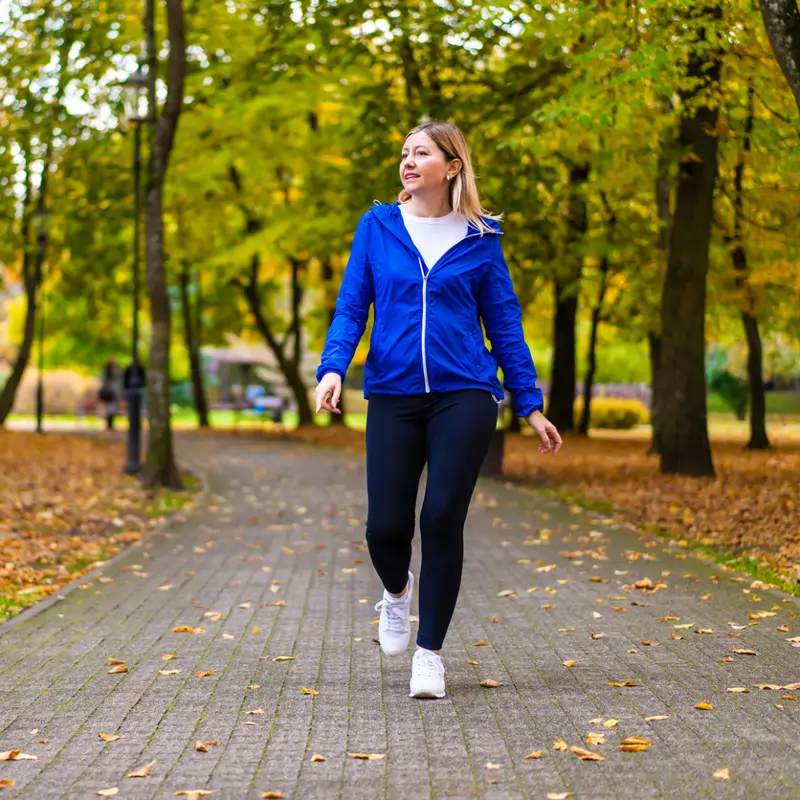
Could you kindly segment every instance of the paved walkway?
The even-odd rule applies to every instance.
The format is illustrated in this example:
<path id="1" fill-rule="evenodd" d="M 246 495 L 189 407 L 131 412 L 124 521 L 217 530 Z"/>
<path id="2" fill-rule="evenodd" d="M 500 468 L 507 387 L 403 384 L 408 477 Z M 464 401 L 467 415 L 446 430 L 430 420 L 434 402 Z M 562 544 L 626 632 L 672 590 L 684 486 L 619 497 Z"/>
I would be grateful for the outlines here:
<path id="1" fill-rule="evenodd" d="M 567 796 L 578 798 L 798 798 L 800 788 L 800 689 L 758 689 L 757 683 L 781 687 L 800 681 L 800 653 L 788 640 L 800 634 L 796 603 L 690 558 L 678 558 L 663 546 L 593 514 L 557 505 L 520 488 L 487 481 L 480 485 L 469 521 L 463 589 L 444 651 L 449 696 L 443 701 L 416 701 L 406 697 L 410 657 L 384 658 L 376 644 L 373 605 L 381 595 L 363 543 L 364 471 L 361 456 L 307 446 L 234 437 L 182 439 L 182 458 L 203 468 L 210 489 L 199 507 L 131 549 L 57 603 L 0 628 L 0 752 L 18 748 L 37 759 L 0 762 L 0 778 L 15 781 L 2 798 L 88 798 L 116 786 L 120 798 L 168 798 L 180 791 L 202 789 L 223 800 L 243 800 L 278 791 L 286 798 L 539 798 Z M 557 740 L 601 754 L 603 761 L 588 761 L 553 747 Z M 643 752 L 620 752 L 619 743 L 631 735 L 652 740 Z M 109 675 L 108 657 L 123 661 L 129 671 Z M 148 777 L 125 776 L 153 761 Z M 350 752 L 384 756 L 370 760 L 350 758 Z M 587 744 L 588 733 L 603 735 L 603 743 Z M 484 678 L 503 684 L 483 689 Z M 195 633 L 173 632 L 188 625 Z"/>

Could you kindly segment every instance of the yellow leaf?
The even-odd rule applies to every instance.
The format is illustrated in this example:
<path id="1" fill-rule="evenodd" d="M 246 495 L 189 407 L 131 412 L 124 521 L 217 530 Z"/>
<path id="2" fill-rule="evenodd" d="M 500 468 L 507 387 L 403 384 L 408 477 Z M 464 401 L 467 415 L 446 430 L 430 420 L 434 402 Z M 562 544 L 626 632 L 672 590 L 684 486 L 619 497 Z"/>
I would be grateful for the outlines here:
<path id="1" fill-rule="evenodd" d="M 618 720 L 616 719 L 608 719 L 605 723 L 603 723 L 604 727 L 608 728 L 608 729 L 616 727 L 618 724 Z"/>
<path id="2" fill-rule="evenodd" d="M 211 676 L 213 675 L 213 671 L 198 671 L 194 674 L 199 678 Z"/>
<path id="3" fill-rule="evenodd" d="M 183 625 L 182 626 L 178 626 L 172 629 L 172 632 L 181 633 L 191 633 L 194 631 L 194 627 Z"/>
<path id="4" fill-rule="evenodd" d="M 577 662 L 576 660 L 568 660 L 563 662 L 564 666 L 568 667 L 572 667 L 576 666 Z"/>
<path id="5" fill-rule="evenodd" d="M 558 738 L 554 744 L 552 749 L 559 751 L 564 751 L 568 750 L 568 746 L 566 742 L 562 738 Z"/>
<path id="6" fill-rule="evenodd" d="M 473 665 L 478 665 L 478 663 L 480 663 L 473 659 L 468 659 L 468 664 Z"/>
<path id="7" fill-rule="evenodd" d="M 173 675 L 178 674 L 182 671 L 179 669 L 168 669 L 164 670 L 158 670 L 159 674 L 166 675 Z"/>
<path id="8" fill-rule="evenodd" d="M 582 760 L 599 761 L 605 760 L 603 759 L 605 758 L 598 753 L 576 746 L 571 746 L 568 750 Z"/>
<path id="9" fill-rule="evenodd" d="M 294 661 L 296 657 L 288 656 L 277 656 L 272 659 L 273 662 L 279 662 Z"/>
<path id="10" fill-rule="evenodd" d="M 627 752 L 637 752 L 647 749 L 652 744 L 652 740 L 647 739 L 644 737 L 634 735 L 623 739 L 619 746 L 619 750 Z"/>
<path id="11" fill-rule="evenodd" d="M 749 689 L 745 687 L 730 687 L 726 689 L 728 693 L 749 693 Z"/>
<path id="12" fill-rule="evenodd" d="M 121 738 L 119 735 L 113 734 L 97 733 L 98 737 L 107 742 L 111 742 L 119 740 Z"/>
<path id="13" fill-rule="evenodd" d="M 285 797 L 281 792 L 277 791 L 268 791 L 261 795 L 262 800 L 280 800 Z"/>
<path id="14" fill-rule="evenodd" d="M 125 662 L 121 660 L 108 657 L 106 664 L 111 665 L 123 665 Z"/>
<path id="15" fill-rule="evenodd" d="M 103 797 L 110 797 L 114 796 L 118 794 L 118 787 L 113 787 L 111 788 L 97 791 L 96 794 Z"/>
<path id="16" fill-rule="evenodd" d="M 108 671 L 108 674 L 112 674 L 127 673 L 129 668 L 123 664 L 118 664 Z"/>
<path id="17" fill-rule="evenodd" d="M 480 686 L 487 688 L 495 688 L 499 687 L 503 685 L 502 683 L 493 679 L 485 679 L 480 682 Z"/>
<path id="18" fill-rule="evenodd" d="M 758 654 L 756 651 L 748 649 L 734 649 L 733 652 L 737 654 L 757 656 Z"/>
<path id="19" fill-rule="evenodd" d="M 485 766 L 486 769 L 493 770 L 497 770 L 501 768 L 501 764 L 497 763 L 487 762 Z"/>
<path id="20" fill-rule="evenodd" d="M 258 626 L 254 626 L 250 633 L 256 635 L 260 633 L 260 627 Z"/>
<path id="21" fill-rule="evenodd" d="M 162 660 L 168 661 L 171 660 L 175 659 L 178 655 L 175 653 L 170 653 L 162 655 Z"/>
<path id="22" fill-rule="evenodd" d="M 210 796 L 212 793 L 212 791 L 206 790 L 200 790 L 197 789 L 193 790 L 180 790 L 175 792 L 174 795 L 179 796 L 186 796 L 190 800 L 199 800 L 203 797 Z"/>
<path id="23" fill-rule="evenodd" d="M 256 708 L 258 709 L 250 710 L 246 711 L 246 714 L 251 715 L 262 715 L 266 712 L 261 708 Z"/>
<path id="24" fill-rule="evenodd" d="M 16 783 L 12 780 L 8 779 L 0 779 L 0 789 L 5 788 L 10 788 L 14 786 L 15 784 Z"/>
<path id="25" fill-rule="evenodd" d="M 300 687 L 300 692 L 307 695 L 315 695 L 319 694 L 319 691 L 314 689 L 304 687 Z"/>
<path id="26" fill-rule="evenodd" d="M 197 740 L 194 745 L 194 749 L 199 752 L 208 752 L 208 748 L 201 740 Z"/>
<path id="27" fill-rule="evenodd" d="M 569 798 L 574 796 L 572 792 L 567 791 L 565 792 L 559 792 L 561 793 L 551 792 L 547 794 L 547 800 L 567 800 Z"/>
<path id="28" fill-rule="evenodd" d="M 622 682 L 618 682 L 612 681 L 608 682 L 609 685 L 615 687 L 624 687 L 637 686 L 637 683 L 629 680 Z"/>
<path id="29" fill-rule="evenodd" d="M 348 752 L 347 755 L 353 759 L 366 760 L 380 760 L 385 758 L 385 754 L 376 754 L 354 753 Z"/>
<path id="30" fill-rule="evenodd" d="M 710 704 L 703 701 L 696 703 L 695 708 L 701 710 L 713 710 L 713 706 Z"/>
<path id="31" fill-rule="evenodd" d="M 487 645 L 487 642 L 484 640 L 480 640 L 473 643 L 472 646 L 478 647 Z"/>
<path id="32" fill-rule="evenodd" d="M 310 760 L 313 762 L 323 762 L 326 760 L 324 756 L 320 754 L 316 754 L 312 756 Z"/>
<path id="33" fill-rule="evenodd" d="M 730 779 L 730 768 L 726 768 L 719 769 L 714 772 L 713 777 L 717 779 L 726 780 Z"/>
<path id="34" fill-rule="evenodd" d="M 669 715 L 656 715 L 652 716 L 646 717 L 644 719 L 649 722 L 652 721 L 659 721 L 669 719 Z"/>
<path id="35" fill-rule="evenodd" d="M 133 771 L 126 776 L 130 778 L 147 777 L 156 763 L 156 760 L 152 760 L 154 761 L 149 762 L 141 767 Z"/>
<path id="36" fill-rule="evenodd" d="M 591 732 L 586 735 L 585 741 L 586 743 L 592 745 L 597 745 L 604 744 L 606 741 L 604 735 L 600 733 Z"/>
<path id="37" fill-rule="evenodd" d="M 543 752 L 544 751 L 534 751 L 522 757 L 525 759 L 538 759 L 542 756 Z"/>
<path id="38" fill-rule="evenodd" d="M 0 761 L 10 761 L 33 760 L 38 760 L 37 756 L 27 754 L 19 749 L 8 751 L 0 752 Z"/>

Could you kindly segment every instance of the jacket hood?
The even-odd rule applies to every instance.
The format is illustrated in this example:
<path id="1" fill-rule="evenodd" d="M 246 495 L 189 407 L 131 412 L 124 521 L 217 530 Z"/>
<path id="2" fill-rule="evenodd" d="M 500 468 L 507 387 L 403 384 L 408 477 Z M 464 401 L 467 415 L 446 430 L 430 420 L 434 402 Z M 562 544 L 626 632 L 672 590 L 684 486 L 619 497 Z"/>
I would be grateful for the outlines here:
<path id="1" fill-rule="evenodd" d="M 392 203 L 381 203 L 375 200 L 369 213 L 376 217 L 379 221 L 396 233 L 402 232 L 405 233 L 405 225 L 403 224 L 399 200 Z M 493 233 L 499 234 L 503 233 L 498 222 L 495 220 L 483 218 L 487 225 L 491 228 Z M 468 234 L 474 234 L 480 232 L 472 222 L 468 222 Z"/>

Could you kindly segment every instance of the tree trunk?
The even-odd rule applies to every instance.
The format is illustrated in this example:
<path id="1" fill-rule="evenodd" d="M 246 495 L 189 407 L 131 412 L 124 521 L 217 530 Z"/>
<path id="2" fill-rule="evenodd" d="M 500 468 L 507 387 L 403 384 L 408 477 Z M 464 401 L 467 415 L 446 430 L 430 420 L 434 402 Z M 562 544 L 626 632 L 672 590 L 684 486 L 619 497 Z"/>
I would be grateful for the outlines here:
<path id="1" fill-rule="evenodd" d="M 693 50 L 689 55 L 688 74 L 698 82 L 694 88 L 682 92 L 683 105 L 694 109 L 681 120 L 680 144 L 689 151 L 680 162 L 676 203 L 661 311 L 660 438 L 661 472 L 697 476 L 714 476 L 714 470 L 707 427 L 706 389 L 704 373 L 706 288 L 717 164 L 717 108 L 698 103 L 697 94 L 706 89 L 716 90 L 721 69 L 719 51 L 702 46 Z M 721 17 L 720 6 L 691 12 L 704 16 L 712 27 Z M 703 27 L 697 34 L 704 46 L 709 32 Z"/>
<path id="2" fill-rule="evenodd" d="M 785 77 L 794 96 L 797 106 L 800 111 L 800 12 L 797 5 L 797 0 L 760 0 L 759 4 L 764 22 L 767 35 L 777 61 Z"/>
<path id="3" fill-rule="evenodd" d="M 175 461 L 170 418 L 171 386 L 169 367 L 171 332 L 170 310 L 163 253 L 163 226 L 162 211 L 164 182 L 182 106 L 186 67 L 185 39 L 182 0 L 166 0 L 168 36 L 170 42 L 166 100 L 161 115 L 157 113 L 156 98 L 157 56 L 155 38 L 155 0 L 148 0 L 145 25 L 149 88 L 149 123 L 151 142 L 148 177 L 144 206 L 146 280 L 151 312 L 152 331 L 148 372 L 148 439 L 146 460 L 141 478 L 146 485 L 183 489 L 183 484 Z"/>
<path id="4" fill-rule="evenodd" d="M 302 378 L 299 361 L 285 358 L 285 343 L 278 342 L 263 312 L 258 284 L 258 276 L 260 261 L 260 256 L 256 253 L 252 258 L 249 278 L 246 284 L 239 283 L 249 306 L 258 330 L 270 348 L 283 375 L 296 400 L 298 411 L 298 426 L 314 425 L 314 412 L 309 401 L 307 389 Z M 300 323 L 293 321 L 290 331 Z"/>
<path id="5" fill-rule="evenodd" d="M 748 90 L 748 114 L 746 118 L 742 151 L 736 165 L 734 177 L 734 204 L 733 236 L 728 238 L 728 243 L 732 245 L 731 254 L 737 286 L 743 293 L 741 317 L 748 348 L 747 365 L 748 385 L 750 397 L 750 437 L 746 447 L 750 449 L 769 449 L 770 445 L 766 428 L 766 406 L 763 379 L 763 350 L 757 320 L 755 316 L 755 301 L 749 281 L 749 270 L 742 237 L 743 195 L 743 177 L 747 158 L 752 148 L 752 132 L 754 121 L 754 91 L 751 85 Z"/>
<path id="6" fill-rule="evenodd" d="M 199 310 L 200 300 L 197 296 L 195 300 L 195 314 L 189 295 L 190 271 L 185 263 L 181 265 L 180 278 L 180 290 L 185 344 L 188 354 L 193 392 L 194 404 L 198 417 L 198 425 L 202 428 L 210 427 L 206 397 L 201 366 L 200 348 Z"/>
<path id="7" fill-rule="evenodd" d="M 670 204 L 670 188 L 669 163 L 667 155 L 662 147 L 655 186 L 655 194 L 660 224 L 659 237 L 659 247 L 664 259 L 664 263 L 668 262 L 672 225 L 672 214 Z M 651 442 L 648 454 L 660 454 L 661 433 L 660 428 L 660 394 L 661 342 L 660 329 L 648 331 L 648 340 L 651 369 L 651 406 L 650 410 L 651 426 Z"/>
<path id="8" fill-rule="evenodd" d="M 589 166 L 577 165 L 570 169 L 570 193 L 569 230 L 567 243 L 569 268 L 565 273 L 556 276 L 554 287 L 555 300 L 554 329 L 554 343 L 550 390 L 548 399 L 547 418 L 561 431 L 574 431 L 574 413 L 576 370 L 576 323 L 582 264 L 581 243 L 588 226 L 585 186 L 589 176 Z"/>
<path id="9" fill-rule="evenodd" d="M 661 372 L 661 338 L 650 331 L 648 337 L 648 342 L 651 371 L 651 396 L 650 413 L 652 437 L 651 444 L 648 454 L 661 454 L 661 416 L 660 412 L 661 392 L 660 376 Z"/>
<path id="10" fill-rule="evenodd" d="M 327 319 L 327 327 L 330 328 L 335 314 L 335 295 L 333 291 L 333 270 L 330 258 L 326 257 L 322 263 L 322 278 L 326 293 Z M 346 426 L 346 413 L 344 393 L 344 385 L 338 406 L 342 413 L 340 414 L 330 414 L 330 421 L 331 425 L 341 425 Z"/>
<path id="11" fill-rule="evenodd" d="M 594 379 L 596 368 L 596 349 L 599 325 L 601 321 L 604 301 L 607 285 L 609 266 L 608 256 L 604 255 L 601 260 L 600 270 L 601 276 L 601 281 L 596 304 L 592 311 L 592 317 L 588 355 L 588 361 L 583 390 L 583 403 L 578 428 L 578 433 L 584 436 L 588 435 L 591 415 L 591 403 Z"/>

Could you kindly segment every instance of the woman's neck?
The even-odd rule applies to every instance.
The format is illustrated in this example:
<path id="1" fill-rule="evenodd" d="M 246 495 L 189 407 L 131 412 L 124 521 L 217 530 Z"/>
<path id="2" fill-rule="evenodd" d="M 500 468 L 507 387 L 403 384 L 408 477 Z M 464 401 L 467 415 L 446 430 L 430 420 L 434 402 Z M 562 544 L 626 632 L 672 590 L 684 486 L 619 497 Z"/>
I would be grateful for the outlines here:
<path id="1" fill-rule="evenodd" d="M 403 208 L 410 214 L 414 216 L 426 218 L 443 217 L 448 215 L 453 210 L 449 198 L 449 192 L 432 197 L 420 195 L 412 195 L 411 200 L 403 204 Z"/>

